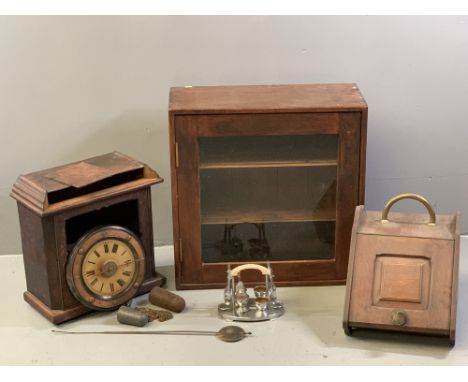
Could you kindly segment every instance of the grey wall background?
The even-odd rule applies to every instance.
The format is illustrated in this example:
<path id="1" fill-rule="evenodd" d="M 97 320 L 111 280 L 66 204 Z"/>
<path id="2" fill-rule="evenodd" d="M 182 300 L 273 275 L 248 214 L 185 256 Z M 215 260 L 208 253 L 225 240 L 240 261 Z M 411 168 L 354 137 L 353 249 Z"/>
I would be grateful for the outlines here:
<path id="1" fill-rule="evenodd" d="M 453 213 L 458 210 L 468 217 L 468 101 L 468 17 L 317 16 L 303 17 L 148 17 L 0 17 L 0 254 L 21 252 L 19 226 L 15 201 L 9 197 L 11 187 L 18 175 L 117 150 L 146 162 L 160 173 L 167 181 L 153 188 L 153 209 L 156 245 L 170 244 L 172 239 L 167 110 L 169 88 L 173 86 L 196 85 L 357 82 L 369 106 L 366 208 L 380 210 L 389 198 L 401 192 L 415 192 L 425 195 L 435 206 L 438 213 Z M 395 209 L 424 211 L 411 202 L 403 202 Z M 462 229 L 468 230 L 466 217 Z"/>

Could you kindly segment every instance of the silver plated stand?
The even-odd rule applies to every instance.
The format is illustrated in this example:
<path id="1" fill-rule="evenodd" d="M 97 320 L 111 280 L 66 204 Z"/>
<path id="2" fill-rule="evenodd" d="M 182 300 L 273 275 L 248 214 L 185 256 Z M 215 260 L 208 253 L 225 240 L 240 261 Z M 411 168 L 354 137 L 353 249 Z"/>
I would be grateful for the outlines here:
<path id="1" fill-rule="evenodd" d="M 227 272 L 227 284 L 224 293 L 224 302 L 218 305 L 218 311 L 220 318 L 230 321 L 253 322 L 275 319 L 281 317 L 285 311 L 283 304 L 277 300 L 276 288 L 273 282 L 273 275 L 270 266 L 265 267 L 257 264 L 244 264 L 231 270 L 229 266 Z M 250 298 L 244 285 L 240 278 L 240 272 L 247 269 L 252 269 L 260 271 L 265 278 L 265 285 L 259 285 L 254 288 L 255 298 Z"/>

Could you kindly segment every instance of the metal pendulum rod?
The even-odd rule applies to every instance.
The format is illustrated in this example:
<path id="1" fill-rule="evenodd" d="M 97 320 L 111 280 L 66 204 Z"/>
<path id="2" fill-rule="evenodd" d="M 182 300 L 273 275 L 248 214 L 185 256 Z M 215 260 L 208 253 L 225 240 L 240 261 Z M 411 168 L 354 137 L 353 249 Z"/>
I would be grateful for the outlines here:
<path id="1" fill-rule="evenodd" d="M 241 327 L 235 326 L 226 326 L 217 331 L 180 330 L 156 331 L 83 331 L 52 330 L 53 333 L 64 334 L 144 334 L 183 335 L 196 335 L 215 336 L 222 341 L 227 342 L 237 342 L 253 333 L 244 331 Z"/>
<path id="2" fill-rule="evenodd" d="M 169 335 L 167 334 L 182 335 L 217 335 L 218 332 L 212 331 L 190 331 L 182 330 L 160 331 L 75 331 L 55 330 L 51 331 L 55 333 L 66 334 L 164 334 Z"/>

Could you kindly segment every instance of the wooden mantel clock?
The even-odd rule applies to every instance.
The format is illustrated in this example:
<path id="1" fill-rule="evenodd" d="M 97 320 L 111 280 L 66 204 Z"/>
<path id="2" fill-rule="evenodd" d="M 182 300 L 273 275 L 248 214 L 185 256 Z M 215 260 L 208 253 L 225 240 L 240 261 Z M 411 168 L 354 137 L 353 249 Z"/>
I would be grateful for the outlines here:
<path id="1" fill-rule="evenodd" d="M 74 318 L 92 310 L 107 310 L 116 309 L 134 296 L 148 292 L 151 288 L 165 284 L 165 278 L 155 271 L 153 242 L 150 186 L 163 181 L 156 172 L 146 165 L 120 153 L 114 152 L 79 162 L 20 176 L 14 185 L 11 196 L 17 200 L 18 206 L 27 288 L 24 297 L 26 301 L 53 323 L 57 324 Z"/>

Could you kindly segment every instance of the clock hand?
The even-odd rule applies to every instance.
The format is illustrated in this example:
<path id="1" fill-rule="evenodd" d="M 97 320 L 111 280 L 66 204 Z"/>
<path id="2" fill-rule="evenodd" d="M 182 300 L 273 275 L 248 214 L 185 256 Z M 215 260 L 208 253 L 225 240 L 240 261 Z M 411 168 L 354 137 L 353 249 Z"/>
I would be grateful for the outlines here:
<path id="1" fill-rule="evenodd" d="M 127 266 L 133 263 L 137 263 L 138 262 L 146 260 L 144 259 L 139 259 L 135 260 L 128 260 L 121 264 L 118 264 L 116 268 L 117 269 Z M 101 275 L 106 272 L 100 271 L 95 271 L 92 275 L 97 277 L 101 276 Z M 78 279 L 82 276 L 78 274 L 73 276 L 74 279 Z M 102 269 L 102 267 L 99 268 Z"/>

